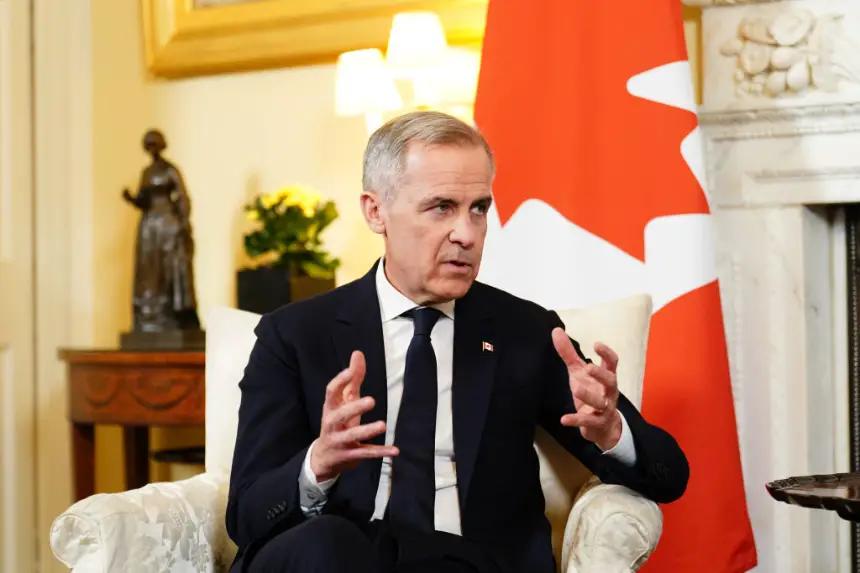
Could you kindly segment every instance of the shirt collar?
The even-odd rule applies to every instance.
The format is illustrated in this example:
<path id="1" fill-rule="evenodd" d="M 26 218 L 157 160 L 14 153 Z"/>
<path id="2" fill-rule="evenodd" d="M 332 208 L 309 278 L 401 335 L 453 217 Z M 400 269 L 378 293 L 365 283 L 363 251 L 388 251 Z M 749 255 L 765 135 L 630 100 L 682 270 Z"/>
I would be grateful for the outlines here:
<path id="1" fill-rule="evenodd" d="M 420 306 L 411 300 L 395 288 L 390 282 L 384 272 L 384 258 L 380 258 L 377 268 L 375 280 L 377 293 L 383 322 L 387 322 L 398 317 L 407 311 Z M 450 319 L 454 320 L 454 313 L 455 301 L 451 300 L 442 303 L 427 305 L 438 310 Z"/>

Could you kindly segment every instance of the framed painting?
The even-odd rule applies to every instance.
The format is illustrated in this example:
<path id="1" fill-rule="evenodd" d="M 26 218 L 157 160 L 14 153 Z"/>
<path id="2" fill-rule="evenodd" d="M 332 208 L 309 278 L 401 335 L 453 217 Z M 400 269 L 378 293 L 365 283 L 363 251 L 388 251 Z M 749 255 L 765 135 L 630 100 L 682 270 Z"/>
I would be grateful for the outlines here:
<path id="1" fill-rule="evenodd" d="M 334 61 L 341 52 L 360 48 L 385 47 L 392 17 L 397 12 L 413 10 L 433 10 L 441 16 L 450 44 L 478 44 L 482 38 L 486 16 L 487 0 L 141 0 L 146 63 L 149 71 L 156 76 L 172 78 Z"/>

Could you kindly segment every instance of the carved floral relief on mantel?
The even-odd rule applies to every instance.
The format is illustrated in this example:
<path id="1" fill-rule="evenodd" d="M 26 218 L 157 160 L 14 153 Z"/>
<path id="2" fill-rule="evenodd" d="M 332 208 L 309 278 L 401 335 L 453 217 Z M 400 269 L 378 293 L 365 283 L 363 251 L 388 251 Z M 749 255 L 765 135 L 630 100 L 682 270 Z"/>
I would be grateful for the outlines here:
<path id="1" fill-rule="evenodd" d="M 771 3 L 753 7 L 737 8 L 709 20 L 714 23 L 720 22 L 717 34 L 710 35 L 716 57 L 732 62 L 732 66 L 719 66 L 724 79 L 720 83 L 732 85 L 737 99 L 772 100 L 796 98 L 801 95 L 841 93 L 847 85 L 852 84 L 855 90 L 860 83 L 860 44 L 847 30 L 857 28 L 857 13 L 849 20 L 836 3 L 830 7 L 836 10 L 816 13 L 807 8 L 824 5 L 810 2 L 807 6 Z M 718 79 L 710 73 L 712 80 Z"/>
<path id="2" fill-rule="evenodd" d="M 779 10 L 752 9 L 741 19 L 736 35 L 724 41 L 719 48 L 721 56 L 735 59 L 734 78 L 737 96 L 780 98 L 817 90 L 833 93 L 839 91 L 842 82 L 860 82 L 860 63 L 857 58 L 860 45 L 846 35 L 842 25 L 843 14 L 833 13 L 816 15 L 803 8 L 790 7 Z"/>

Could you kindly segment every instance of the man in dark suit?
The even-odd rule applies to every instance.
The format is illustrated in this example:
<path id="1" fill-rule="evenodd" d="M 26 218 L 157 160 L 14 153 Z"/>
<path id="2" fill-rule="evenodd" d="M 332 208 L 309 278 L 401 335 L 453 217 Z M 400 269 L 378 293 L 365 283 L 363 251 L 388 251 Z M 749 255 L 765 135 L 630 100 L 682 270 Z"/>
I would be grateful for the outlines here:
<path id="1" fill-rule="evenodd" d="M 394 119 L 372 134 L 365 153 L 361 207 L 371 229 L 385 238 L 385 255 L 366 276 L 322 296 L 284 307 L 262 318 L 256 330 L 258 338 L 245 371 L 227 514 L 227 530 L 240 549 L 233 571 L 548 572 L 555 571 L 533 438 L 539 424 L 604 482 L 623 484 L 661 503 L 677 499 L 685 489 L 689 472 L 685 456 L 669 433 L 649 424 L 618 390 L 615 372 L 618 358 L 605 344 L 594 346 L 602 364 L 591 363 L 565 333 L 557 314 L 477 281 L 495 166 L 491 150 L 477 130 L 454 118 L 437 112 L 418 112 Z"/>

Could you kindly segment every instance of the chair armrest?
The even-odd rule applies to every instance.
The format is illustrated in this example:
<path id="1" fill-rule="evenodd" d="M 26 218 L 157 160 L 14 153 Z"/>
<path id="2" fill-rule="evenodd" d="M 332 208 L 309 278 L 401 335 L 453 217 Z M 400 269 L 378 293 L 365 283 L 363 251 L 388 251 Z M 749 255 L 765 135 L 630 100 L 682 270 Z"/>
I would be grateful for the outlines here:
<path id="1" fill-rule="evenodd" d="M 134 570 L 152 572 L 174 570 L 202 572 L 226 571 L 237 549 L 227 535 L 224 520 L 228 483 L 227 477 L 204 473 L 182 481 L 149 484 L 139 489 L 113 494 L 96 494 L 76 503 L 55 519 L 51 527 L 50 544 L 54 555 L 67 566 L 80 573 Z"/>
<path id="2" fill-rule="evenodd" d="M 565 528 L 560 571 L 566 573 L 626 573 L 637 571 L 645 562 L 655 548 L 662 532 L 662 513 L 656 503 L 623 486 L 603 484 L 593 478 L 596 484 L 588 488 L 574 503 Z"/>

